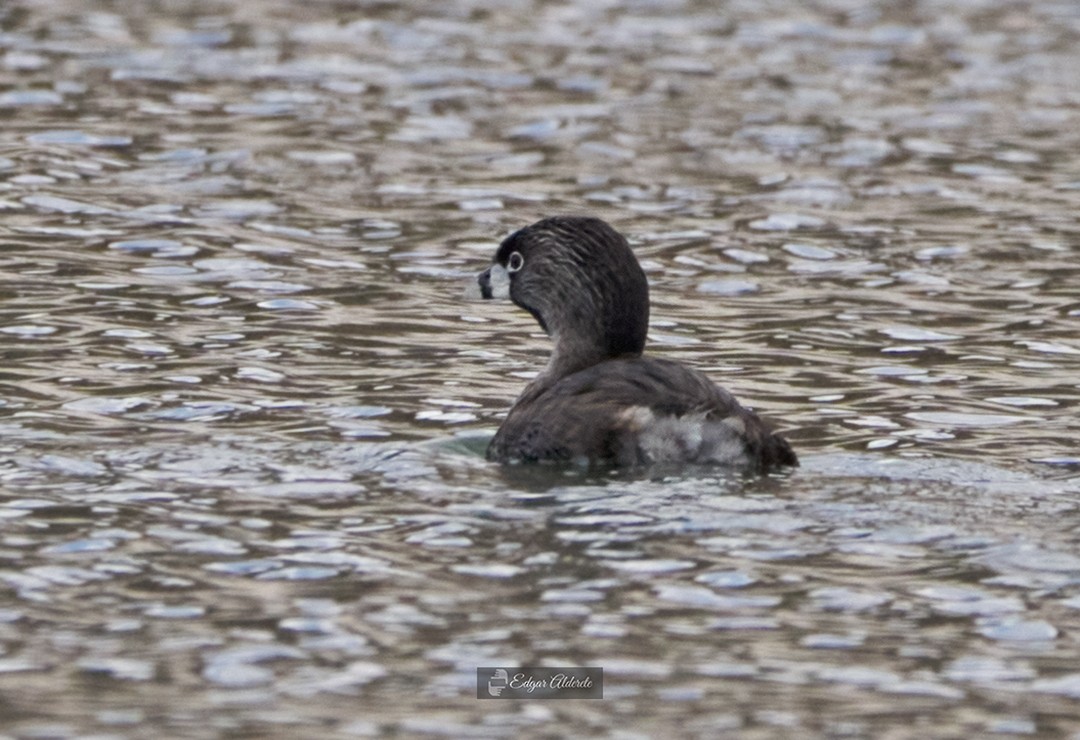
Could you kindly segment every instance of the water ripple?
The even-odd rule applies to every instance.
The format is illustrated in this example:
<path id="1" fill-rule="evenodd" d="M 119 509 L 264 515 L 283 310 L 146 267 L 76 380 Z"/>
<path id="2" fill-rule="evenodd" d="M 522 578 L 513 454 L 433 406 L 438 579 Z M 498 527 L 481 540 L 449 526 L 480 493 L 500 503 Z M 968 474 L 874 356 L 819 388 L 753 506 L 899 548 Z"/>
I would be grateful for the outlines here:
<path id="1" fill-rule="evenodd" d="M 1078 625 L 1076 398 L 1076 245 L 1075 8 L 1058 0 L 1017 8 L 976 0 L 950 8 L 841 3 L 716 9 L 679 0 L 626 3 L 265 4 L 258 12 L 230 0 L 198 13 L 57 0 L 0 8 L 0 233 L 0 352 L 0 577 L 9 599 L 0 612 L 0 682 L 11 736 L 288 735 L 574 735 L 591 726 L 706 737 L 737 734 L 887 736 L 932 721 L 967 736 L 1074 732 Z M 627 234 L 651 281 L 651 351 L 700 368 L 778 424 L 801 452 L 800 470 L 758 480 L 704 470 L 600 471 L 495 467 L 482 454 L 503 413 L 545 361 L 548 341 L 524 311 L 461 297 L 503 236 L 544 214 L 595 212 Z M 606 699 L 584 710 L 555 702 L 475 703 L 477 665 L 601 665 Z"/>

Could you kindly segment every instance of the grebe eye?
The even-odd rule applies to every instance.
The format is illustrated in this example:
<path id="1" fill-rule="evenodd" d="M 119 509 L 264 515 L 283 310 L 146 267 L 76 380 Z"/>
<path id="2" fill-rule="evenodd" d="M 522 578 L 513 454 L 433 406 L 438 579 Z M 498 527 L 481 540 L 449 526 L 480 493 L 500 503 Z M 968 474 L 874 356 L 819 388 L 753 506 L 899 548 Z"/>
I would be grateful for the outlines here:
<path id="1" fill-rule="evenodd" d="M 507 266 L 506 268 L 508 273 L 515 273 L 521 270 L 524 265 L 524 258 L 520 253 L 515 251 L 516 252 L 511 253 L 507 261 Z"/>

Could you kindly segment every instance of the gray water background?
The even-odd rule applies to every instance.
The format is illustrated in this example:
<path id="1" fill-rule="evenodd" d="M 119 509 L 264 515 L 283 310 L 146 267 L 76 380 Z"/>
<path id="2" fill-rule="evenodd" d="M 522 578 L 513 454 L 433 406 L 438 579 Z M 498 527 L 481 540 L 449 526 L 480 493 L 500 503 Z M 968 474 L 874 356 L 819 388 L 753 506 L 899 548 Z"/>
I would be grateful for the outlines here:
<path id="1" fill-rule="evenodd" d="M 1080 737 L 1080 483 L 1075 413 L 1080 384 L 1080 6 L 1073 2 L 701 2 L 690 0 L 372 2 L 7 0 L 0 10 L 0 730 L 13 738 L 574 737 Z M 555 213 L 595 213 L 626 232 L 647 270 L 653 295 L 650 351 L 701 368 L 782 427 L 804 459 L 794 474 L 751 480 L 708 469 L 596 474 L 499 468 L 481 450 L 516 394 L 544 362 L 549 344 L 529 317 L 509 306 L 466 301 L 465 287 L 509 231 Z M 500 664 L 599 665 L 606 671 L 603 701 L 476 701 L 474 668 Z"/>

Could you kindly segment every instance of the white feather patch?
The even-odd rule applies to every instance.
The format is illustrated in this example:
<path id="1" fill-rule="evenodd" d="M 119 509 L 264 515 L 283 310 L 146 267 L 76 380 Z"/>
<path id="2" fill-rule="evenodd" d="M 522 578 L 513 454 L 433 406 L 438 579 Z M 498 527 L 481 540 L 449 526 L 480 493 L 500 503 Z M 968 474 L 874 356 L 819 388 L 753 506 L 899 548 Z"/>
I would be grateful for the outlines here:
<path id="1" fill-rule="evenodd" d="M 707 420 L 700 414 L 678 417 L 655 414 L 650 408 L 643 406 L 635 406 L 624 409 L 620 414 L 620 420 L 628 431 L 636 435 L 638 449 L 649 462 L 704 462 L 732 465 L 742 465 L 748 462 L 745 439 L 745 427 L 740 418 L 732 416 L 718 422 Z"/>

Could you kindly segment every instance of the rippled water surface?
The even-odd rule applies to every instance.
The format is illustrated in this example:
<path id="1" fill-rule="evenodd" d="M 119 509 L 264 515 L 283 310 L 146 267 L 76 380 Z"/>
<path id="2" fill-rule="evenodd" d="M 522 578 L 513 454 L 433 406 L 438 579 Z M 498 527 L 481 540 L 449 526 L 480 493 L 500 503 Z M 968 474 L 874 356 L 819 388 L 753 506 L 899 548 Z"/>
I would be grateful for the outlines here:
<path id="1" fill-rule="evenodd" d="M 9 0 L 0 14 L 0 733 L 17 738 L 504 736 L 958 738 L 1080 734 L 1080 486 L 1076 410 L 1080 387 L 1080 12 L 1075 2 L 943 2 L 451 1 L 447 3 Z M 804 467 L 782 476 L 750 480 L 704 469 L 616 473 L 498 468 L 481 454 L 500 417 L 549 350 L 532 319 L 511 307 L 466 301 L 465 287 L 510 230 L 552 213 L 596 213 L 629 236 L 652 281 L 651 351 L 700 367 L 777 422 L 800 451 Z M 477 701 L 477 665 L 599 665 L 606 671 L 603 701 Z"/>

